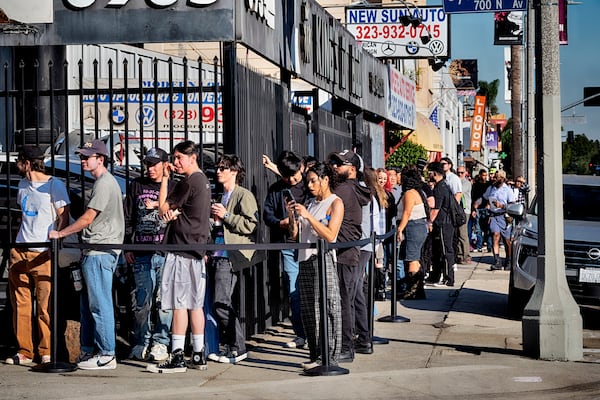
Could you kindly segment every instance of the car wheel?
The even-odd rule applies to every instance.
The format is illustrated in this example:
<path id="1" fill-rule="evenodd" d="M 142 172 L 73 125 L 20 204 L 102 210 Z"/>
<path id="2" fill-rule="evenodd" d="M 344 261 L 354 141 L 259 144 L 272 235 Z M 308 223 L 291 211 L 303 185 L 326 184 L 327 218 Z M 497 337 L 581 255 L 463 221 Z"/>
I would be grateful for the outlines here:
<path id="1" fill-rule="evenodd" d="M 512 270 L 511 272 L 509 282 L 508 299 L 507 310 L 509 318 L 516 320 L 521 320 L 523 315 L 523 311 L 525 307 L 529 301 L 533 292 L 533 288 L 529 290 L 524 290 L 514 287 L 513 276 Z"/>

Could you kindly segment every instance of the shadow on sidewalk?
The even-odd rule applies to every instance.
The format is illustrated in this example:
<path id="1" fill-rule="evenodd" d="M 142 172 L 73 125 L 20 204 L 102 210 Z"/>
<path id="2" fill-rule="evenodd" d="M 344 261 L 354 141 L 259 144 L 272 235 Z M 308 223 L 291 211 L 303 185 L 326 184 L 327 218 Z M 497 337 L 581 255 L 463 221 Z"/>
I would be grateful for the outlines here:
<path id="1" fill-rule="evenodd" d="M 477 355 L 481 355 L 483 353 L 489 353 L 506 355 L 523 356 L 523 352 L 520 350 L 505 348 L 467 345 L 459 344 L 442 343 L 425 341 L 398 339 L 394 339 L 390 338 L 389 341 L 398 343 L 409 344 L 424 345 L 433 346 L 437 348 L 446 348 L 461 352 Z"/>
<path id="2" fill-rule="evenodd" d="M 437 288 L 435 289 L 426 289 L 427 300 L 408 300 L 400 301 L 403 307 L 410 309 L 429 311 L 438 311 L 445 312 L 449 311 L 476 314 L 492 317 L 508 319 L 507 306 L 507 295 L 502 293 L 492 292 L 466 288 L 458 289 L 454 288 L 442 289 Z"/>

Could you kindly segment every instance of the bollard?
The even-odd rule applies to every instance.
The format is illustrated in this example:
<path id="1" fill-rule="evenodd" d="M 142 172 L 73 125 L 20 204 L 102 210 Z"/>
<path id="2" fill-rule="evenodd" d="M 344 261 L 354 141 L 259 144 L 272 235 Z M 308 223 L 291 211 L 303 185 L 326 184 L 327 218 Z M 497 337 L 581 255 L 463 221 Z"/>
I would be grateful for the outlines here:
<path id="1" fill-rule="evenodd" d="M 393 278 L 391 284 L 392 289 L 391 308 L 391 315 L 382 317 L 377 320 L 383 322 L 410 322 L 410 319 L 406 317 L 397 315 L 396 282 L 397 270 L 397 260 L 398 256 L 397 251 L 397 240 L 395 236 L 392 242 L 393 251 L 392 260 L 392 276 Z M 392 231 L 396 231 L 395 225 L 392 226 Z"/>

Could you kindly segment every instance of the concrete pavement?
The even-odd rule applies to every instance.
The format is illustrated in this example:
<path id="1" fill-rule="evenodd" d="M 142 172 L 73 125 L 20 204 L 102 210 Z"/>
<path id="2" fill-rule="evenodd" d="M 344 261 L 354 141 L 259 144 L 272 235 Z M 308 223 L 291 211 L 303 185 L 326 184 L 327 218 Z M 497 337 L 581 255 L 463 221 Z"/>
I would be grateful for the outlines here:
<path id="1" fill-rule="evenodd" d="M 145 363 L 122 360 L 116 370 L 102 371 L 79 371 L 61 374 L 31 372 L 25 367 L 0 364 L 0 399 L 180 399 L 194 399 L 210 396 L 223 399 L 452 399 L 464 397 L 494 399 L 587 399 L 600 398 L 600 330 L 584 330 L 584 360 L 577 362 L 551 362 L 530 359 L 521 355 L 521 322 L 506 319 L 506 296 L 508 285 L 508 271 L 488 271 L 488 258 L 473 253 L 473 264 L 459 266 L 456 275 L 456 287 L 426 287 L 427 299 L 400 302 L 397 314 L 411 318 L 409 323 L 375 321 L 375 336 L 389 339 L 389 344 L 376 345 L 373 355 L 357 354 L 354 363 L 341 365 L 350 370 L 348 375 L 325 377 L 303 376 L 299 364 L 307 360 L 308 350 L 283 348 L 282 344 L 294 337 L 288 325 L 276 326 L 248 341 L 250 357 L 236 366 L 209 362 L 207 371 L 189 370 L 185 373 L 165 375 L 145 373 Z M 378 317 L 389 315 L 391 306 L 388 302 L 377 302 Z"/>

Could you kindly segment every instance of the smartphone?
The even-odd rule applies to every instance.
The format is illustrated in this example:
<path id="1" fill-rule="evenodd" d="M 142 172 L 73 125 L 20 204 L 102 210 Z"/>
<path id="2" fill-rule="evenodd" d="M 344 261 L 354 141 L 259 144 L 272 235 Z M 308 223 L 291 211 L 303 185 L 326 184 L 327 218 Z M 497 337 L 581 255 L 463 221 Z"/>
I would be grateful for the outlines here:
<path id="1" fill-rule="evenodd" d="M 291 202 L 295 202 L 295 199 L 293 195 L 289 189 L 283 189 L 282 193 L 286 202 L 287 203 Z"/>

